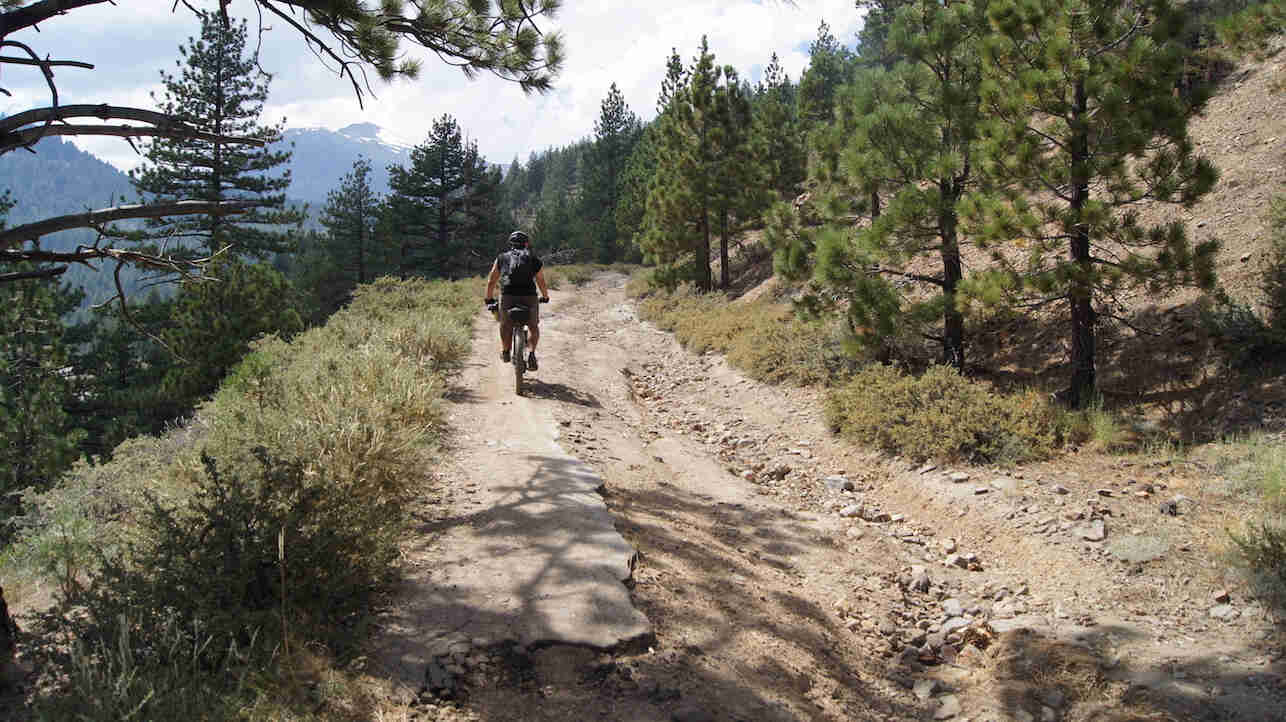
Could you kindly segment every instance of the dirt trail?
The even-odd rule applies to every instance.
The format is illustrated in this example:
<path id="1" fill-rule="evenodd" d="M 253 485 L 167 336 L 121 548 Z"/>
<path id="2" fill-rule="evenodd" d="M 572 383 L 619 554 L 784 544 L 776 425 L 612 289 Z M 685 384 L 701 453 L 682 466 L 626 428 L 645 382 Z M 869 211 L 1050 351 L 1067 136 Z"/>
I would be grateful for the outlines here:
<path id="1" fill-rule="evenodd" d="M 628 597 L 653 627 L 633 644 L 549 644 L 536 634 L 508 628 L 438 646 L 412 710 L 427 719 L 558 720 L 568 717 L 620 720 L 880 720 L 1286 719 L 1277 629 L 1234 586 L 1226 619 L 1210 618 L 1210 589 L 1230 582 L 1201 556 L 1221 522 L 1221 503 L 1178 469 L 1092 468 L 1066 462 L 1016 471 L 970 469 L 968 482 L 951 481 L 948 469 L 913 468 L 858 451 L 828 435 L 815 392 L 764 386 L 746 379 L 719 359 L 686 354 L 669 336 L 637 320 L 620 275 L 607 274 L 581 289 L 560 288 L 542 321 L 541 366 L 523 399 L 513 398 L 511 378 L 495 357 L 492 325 L 485 324 L 453 406 L 462 466 L 441 471 L 452 499 L 426 511 L 426 544 L 407 553 L 412 568 L 462 586 L 508 559 L 487 560 L 453 551 L 450 525 L 495 506 L 493 485 L 536 462 L 597 480 L 616 529 L 637 552 Z M 494 602 L 461 589 L 451 602 L 456 614 L 489 616 Z M 1157 518 L 1155 501 L 1179 490 L 1189 497 L 1179 518 Z M 396 609 L 402 630 L 417 629 L 440 609 Z M 402 669 L 412 688 L 426 648 Z M 1103 543 L 1083 538 L 1100 521 L 1110 533 Z M 508 536 L 493 549 L 509 555 L 522 539 Z"/>

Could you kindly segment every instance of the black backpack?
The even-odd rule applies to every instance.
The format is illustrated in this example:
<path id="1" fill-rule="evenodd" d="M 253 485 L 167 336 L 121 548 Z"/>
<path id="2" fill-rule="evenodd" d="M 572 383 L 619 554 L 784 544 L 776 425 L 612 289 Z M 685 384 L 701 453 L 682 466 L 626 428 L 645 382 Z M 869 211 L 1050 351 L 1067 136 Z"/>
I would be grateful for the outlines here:
<path id="1" fill-rule="evenodd" d="M 511 249 L 500 256 L 499 270 L 502 288 L 521 286 L 526 286 L 534 284 L 535 268 L 535 260 L 528 249 Z"/>

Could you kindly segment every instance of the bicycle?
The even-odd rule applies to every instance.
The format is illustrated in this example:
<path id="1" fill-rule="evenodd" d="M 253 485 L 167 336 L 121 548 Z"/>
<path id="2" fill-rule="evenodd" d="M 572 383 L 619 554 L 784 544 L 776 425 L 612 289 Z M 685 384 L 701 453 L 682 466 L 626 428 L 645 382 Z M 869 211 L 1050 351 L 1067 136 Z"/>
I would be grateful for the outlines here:
<path id="1" fill-rule="evenodd" d="M 522 304 L 517 304 L 504 310 L 512 324 L 511 361 L 514 368 L 515 384 L 515 395 L 523 395 L 523 376 L 527 369 L 527 352 L 528 334 L 527 323 L 530 318 L 530 307 Z M 488 309 L 498 316 L 499 308 L 499 301 L 488 304 Z M 548 303 L 548 297 L 541 297 L 539 303 Z"/>

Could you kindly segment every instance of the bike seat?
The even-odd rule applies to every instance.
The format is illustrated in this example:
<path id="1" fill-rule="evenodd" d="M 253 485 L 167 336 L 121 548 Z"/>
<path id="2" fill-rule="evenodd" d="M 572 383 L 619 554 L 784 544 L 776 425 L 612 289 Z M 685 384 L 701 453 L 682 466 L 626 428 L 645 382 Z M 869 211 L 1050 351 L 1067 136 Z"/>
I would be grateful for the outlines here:
<path id="1" fill-rule="evenodd" d="M 507 309 L 507 313 L 510 320 L 514 322 L 526 322 L 530 317 L 530 307 L 522 305 L 517 305 Z"/>

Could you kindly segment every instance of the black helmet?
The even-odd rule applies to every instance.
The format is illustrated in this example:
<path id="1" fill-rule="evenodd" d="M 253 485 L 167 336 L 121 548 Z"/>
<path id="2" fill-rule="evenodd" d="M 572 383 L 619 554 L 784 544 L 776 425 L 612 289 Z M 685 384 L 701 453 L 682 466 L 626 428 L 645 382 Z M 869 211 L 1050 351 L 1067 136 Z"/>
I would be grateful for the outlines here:
<path id="1" fill-rule="evenodd" d="M 509 242 L 511 246 L 518 248 L 524 248 L 528 246 L 530 242 L 530 240 L 527 234 L 521 231 L 515 231 L 509 235 Z"/>

